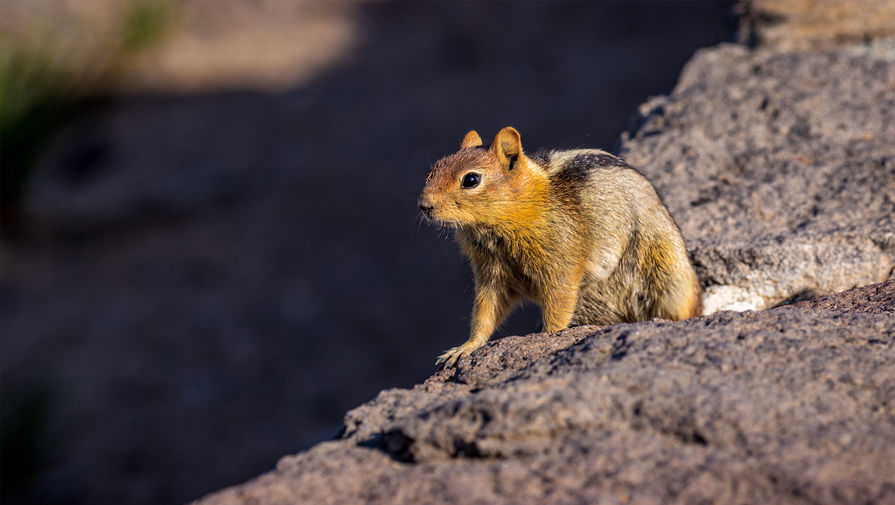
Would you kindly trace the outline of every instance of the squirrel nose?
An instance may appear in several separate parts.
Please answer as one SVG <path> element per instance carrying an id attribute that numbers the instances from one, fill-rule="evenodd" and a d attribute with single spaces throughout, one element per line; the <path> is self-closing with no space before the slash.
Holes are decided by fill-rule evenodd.
<path id="1" fill-rule="evenodd" d="M 435 208 L 431 201 L 428 197 L 424 195 L 419 198 L 418 203 L 419 207 L 424 213 L 428 214 Z"/>

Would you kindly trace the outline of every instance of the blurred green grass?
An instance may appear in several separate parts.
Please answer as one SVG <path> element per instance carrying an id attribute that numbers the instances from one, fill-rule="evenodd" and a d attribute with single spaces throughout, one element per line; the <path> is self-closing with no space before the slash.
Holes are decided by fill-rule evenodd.
<path id="1" fill-rule="evenodd" d="M 47 140 L 61 125 L 88 102 L 109 92 L 109 84 L 133 59 L 159 46 L 173 29 L 176 18 L 176 4 L 166 0 L 128 0 L 121 8 L 115 21 L 112 38 L 98 50 L 82 51 L 53 41 L 52 37 L 34 36 L 18 41 L 0 40 L 0 213 L 6 226 L 16 220 L 24 189 L 33 171 L 34 164 Z M 89 38 L 89 26 L 83 26 L 84 36 Z"/>

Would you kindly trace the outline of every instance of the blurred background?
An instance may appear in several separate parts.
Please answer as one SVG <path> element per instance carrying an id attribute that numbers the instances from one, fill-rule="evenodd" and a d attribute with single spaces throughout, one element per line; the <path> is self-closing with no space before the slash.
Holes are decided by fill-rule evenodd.
<path id="1" fill-rule="evenodd" d="M 3 503 L 181 503 L 272 469 L 278 458 L 333 436 L 345 412 L 385 388 L 410 386 L 430 376 L 438 353 L 465 340 L 472 294 L 471 274 L 451 237 L 420 222 L 415 200 L 431 163 L 457 149 L 463 134 L 475 128 L 488 143 L 499 128 L 511 124 L 521 131 L 525 149 L 599 147 L 613 150 L 620 132 L 635 126 L 637 106 L 650 96 L 670 92 L 683 65 L 696 49 L 734 39 L 736 19 L 732 2 L 466 3 L 377 3 L 257 1 L 75 0 L 6 0 L 0 4 L 0 165 L 2 169 L 2 254 L 0 258 L 0 392 Z M 539 330 L 539 313 L 530 307 L 514 314 L 502 334 L 524 334 Z"/>

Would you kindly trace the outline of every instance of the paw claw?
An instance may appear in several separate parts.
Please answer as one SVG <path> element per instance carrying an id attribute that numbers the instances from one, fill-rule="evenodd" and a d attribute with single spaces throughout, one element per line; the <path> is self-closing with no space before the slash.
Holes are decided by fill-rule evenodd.
<path id="1" fill-rule="evenodd" d="M 444 364 L 444 368 L 453 367 L 460 358 L 467 356 L 472 352 L 466 345 L 452 348 L 443 353 L 436 361 L 436 366 Z"/>

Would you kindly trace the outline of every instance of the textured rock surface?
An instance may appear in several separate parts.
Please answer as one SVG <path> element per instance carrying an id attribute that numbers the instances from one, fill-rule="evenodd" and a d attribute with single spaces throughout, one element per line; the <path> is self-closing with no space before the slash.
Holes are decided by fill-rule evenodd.
<path id="1" fill-rule="evenodd" d="M 551 335 L 504 338 L 473 354 L 455 370 L 443 371 L 413 390 L 386 390 L 371 402 L 349 413 L 341 438 L 280 461 L 276 470 L 244 485 L 225 490 L 200 502 L 205 505 L 315 503 L 703 503 L 895 503 L 895 352 L 895 280 L 763 312 L 725 312 L 684 322 L 624 324 L 606 328 L 582 327 Z"/>
<path id="2" fill-rule="evenodd" d="M 864 42 L 885 37 L 895 37 L 895 4 L 889 0 L 862 0 L 853 2 L 836 0 L 751 0 L 745 7 L 745 27 L 751 31 L 750 38 L 755 42 L 772 45 L 782 49 L 813 49 L 834 47 L 845 42 Z"/>
<path id="3" fill-rule="evenodd" d="M 687 64 L 672 95 L 652 99 L 642 107 L 645 121 L 633 137 L 623 139 L 621 154 L 651 177 L 689 241 L 699 276 L 706 288 L 707 313 L 739 301 L 739 308 L 764 308 L 790 299 L 830 293 L 891 278 L 895 261 L 895 92 L 895 46 L 885 52 L 869 47 L 848 47 L 824 53 L 787 53 L 765 48 L 751 51 L 741 46 L 729 45 L 701 51 Z"/>

